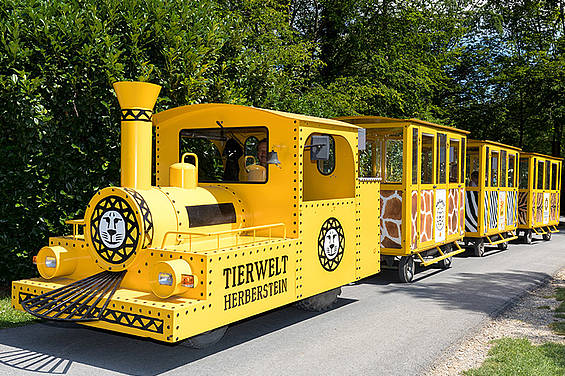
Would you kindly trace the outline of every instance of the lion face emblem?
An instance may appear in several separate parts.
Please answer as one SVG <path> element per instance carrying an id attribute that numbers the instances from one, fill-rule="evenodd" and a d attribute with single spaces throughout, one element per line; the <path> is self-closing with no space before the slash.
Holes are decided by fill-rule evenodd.
<path id="1" fill-rule="evenodd" d="M 101 239 L 104 245 L 109 248 L 116 248 L 120 247 L 123 243 L 125 238 L 126 230 L 126 225 L 124 219 L 120 213 L 114 210 L 111 210 L 104 213 L 101 218 L 99 224 L 99 231 Z"/>
<path id="2" fill-rule="evenodd" d="M 337 255 L 340 247 L 339 236 L 338 232 L 335 229 L 331 228 L 326 233 L 324 238 L 324 242 L 323 246 L 325 254 L 328 259 L 333 260 Z"/>

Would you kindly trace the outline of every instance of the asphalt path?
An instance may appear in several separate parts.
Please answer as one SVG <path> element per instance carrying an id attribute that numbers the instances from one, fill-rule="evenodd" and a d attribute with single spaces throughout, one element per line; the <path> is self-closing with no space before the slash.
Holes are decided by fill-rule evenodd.
<path id="1" fill-rule="evenodd" d="M 0 330 L 0 375 L 103 375 L 124 374 L 147 375 L 322 375 L 419 375 L 434 362 L 441 362 L 441 355 L 454 343 L 473 332 L 487 317 L 496 315 L 528 290 L 548 279 L 552 274 L 565 265 L 565 233 L 561 231 L 549 242 L 540 240 L 531 245 L 512 244 L 507 251 L 500 252 L 492 248 L 480 259 L 464 255 L 454 259 L 453 268 L 446 270 L 428 268 L 418 273 L 413 284 L 398 283 L 396 272 L 388 271 L 345 287 L 335 309 L 321 314 L 303 312 L 289 306 L 234 324 L 220 342 L 210 349 L 194 350 L 178 345 L 172 346 L 112 333 L 75 326 L 63 327 L 43 323 L 17 328 Z"/>

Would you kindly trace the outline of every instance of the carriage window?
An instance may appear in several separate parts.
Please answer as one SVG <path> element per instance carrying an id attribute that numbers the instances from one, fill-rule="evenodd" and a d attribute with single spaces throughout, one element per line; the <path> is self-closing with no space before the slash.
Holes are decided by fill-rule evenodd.
<path id="1" fill-rule="evenodd" d="M 458 176 L 459 170 L 459 159 L 460 161 L 459 152 L 459 139 L 450 139 L 449 158 L 449 183 L 457 183 L 459 180 Z"/>
<path id="2" fill-rule="evenodd" d="M 545 164 L 545 184 L 544 188 L 546 189 L 550 189 L 550 161 L 546 161 Z"/>
<path id="3" fill-rule="evenodd" d="M 543 161 L 538 161 L 537 166 L 537 189 L 543 189 L 543 177 L 544 165 Z"/>
<path id="4" fill-rule="evenodd" d="M 329 144 L 329 160 L 317 160 L 317 167 L 319 172 L 324 175 L 328 175 L 332 174 L 335 168 L 335 141 L 334 139 L 330 134 L 329 139 L 330 143 Z"/>
<path id="5" fill-rule="evenodd" d="M 552 163 L 552 175 L 551 186 L 551 190 L 555 190 L 557 189 L 558 171 L 558 167 L 557 163 Z"/>
<path id="6" fill-rule="evenodd" d="M 527 158 L 520 158 L 519 163 L 519 188 L 522 189 L 527 189 L 528 187 L 528 179 L 529 163 L 529 159 Z"/>
<path id="7" fill-rule="evenodd" d="M 381 164 L 382 140 L 376 139 L 378 140 L 367 140 L 365 150 L 360 151 L 359 158 L 359 177 L 372 177 L 380 179 L 381 177 Z"/>
<path id="8" fill-rule="evenodd" d="M 180 131 L 179 150 L 179 157 L 186 152 L 195 153 L 198 157 L 198 182 L 226 182 L 263 183 L 267 181 L 268 171 L 267 166 L 268 132 L 266 127 L 223 128 L 195 129 L 184 129 Z"/>
<path id="9" fill-rule="evenodd" d="M 507 174 L 506 175 L 507 169 L 506 160 L 507 152 L 504 150 L 501 151 L 500 160 L 500 186 L 505 188 L 506 184 Z"/>
<path id="10" fill-rule="evenodd" d="M 414 127 L 413 131 L 412 140 L 412 184 L 418 184 L 419 180 L 418 172 L 418 168 L 417 164 L 418 160 L 418 129 Z"/>
<path id="11" fill-rule="evenodd" d="M 422 133 L 421 162 L 421 174 L 422 172 L 421 180 L 421 184 L 433 184 L 433 157 L 434 137 L 433 135 Z"/>
<path id="12" fill-rule="evenodd" d="M 490 158 L 490 151 L 489 147 L 486 147 L 486 153 L 485 151 L 486 157 L 485 161 L 486 159 L 485 165 L 486 169 L 485 174 L 485 187 L 488 187 L 489 185 L 489 178 L 490 162 L 489 164 Z"/>
<path id="13" fill-rule="evenodd" d="M 515 154 L 509 154 L 508 171 L 508 187 L 514 187 L 515 185 L 515 163 L 516 161 Z"/>
<path id="14" fill-rule="evenodd" d="M 461 160 L 460 166 L 461 164 L 460 179 L 459 181 L 462 182 L 464 178 L 465 174 L 465 163 L 462 163 L 465 161 L 466 149 L 465 144 L 466 140 L 467 139 L 463 138 L 461 140 L 461 156 L 460 160 Z"/>
<path id="15" fill-rule="evenodd" d="M 491 157 L 491 186 L 493 187 L 497 187 L 498 185 L 498 161 L 499 157 L 498 152 L 493 151 Z"/>
<path id="16" fill-rule="evenodd" d="M 438 136 L 438 177 L 437 182 L 440 184 L 446 183 L 446 146 L 447 138 L 446 134 L 439 133 Z"/>
<path id="17" fill-rule="evenodd" d="M 402 182 L 403 172 L 403 132 L 402 128 L 396 128 L 388 130 L 387 138 L 385 142 L 385 175 L 384 179 L 385 183 L 398 183 Z"/>
<path id="18" fill-rule="evenodd" d="M 480 166 L 479 161 L 479 148 L 470 148 L 467 152 L 466 163 L 467 167 L 466 180 L 466 187 L 478 187 L 479 183 L 479 170 Z"/>

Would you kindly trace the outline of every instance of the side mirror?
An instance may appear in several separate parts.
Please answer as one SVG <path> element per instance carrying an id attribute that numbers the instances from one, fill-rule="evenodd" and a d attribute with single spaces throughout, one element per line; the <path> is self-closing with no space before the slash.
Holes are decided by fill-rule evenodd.
<path id="1" fill-rule="evenodd" d="M 311 138 L 312 145 L 305 145 L 305 149 L 308 148 L 310 149 L 310 153 L 311 161 L 315 161 L 322 160 L 326 161 L 329 160 L 330 139 L 328 135 L 312 135 Z"/>

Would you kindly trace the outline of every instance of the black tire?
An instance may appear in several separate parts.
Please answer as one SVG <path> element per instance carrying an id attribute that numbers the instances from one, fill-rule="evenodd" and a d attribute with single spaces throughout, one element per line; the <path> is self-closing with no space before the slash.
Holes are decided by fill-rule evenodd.
<path id="1" fill-rule="evenodd" d="M 316 312 L 321 312 L 326 311 L 333 307 L 337 301 L 338 297 L 341 293 L 341 287 L 340 287 L 318 294 L 308 298 L 303 299 L 295 303 L 295 306 L 300 309 L 305 311 Z"/>
<path id="2" fill-rule="evenodd" d="M 478 239 L 480 240 L 475 240 L 472 247 L 473 247 L 473 252 L 474 256 L 479 257 L 483 257 L 484 255 L 485 248 L 483 239 Z"/>
<path id="3" fill-rule="evenodd" d="M 221 340 L 224 335 L 226 331 L 228 326 L 227 325 L 200 334 L 189 338 L 183 341 L 182 344 L 184 346 L 196 349 L 202 349 L 210 346 L 216 343 Z"/>
<path id="4" fill-rule="evenodd" d="M 499 250 L 503 251 L 508 249 L 508 242 L 502 242 L 504 243 L 500 243 L 497 245 Z"/>
<path id="5" fill-rule="evenodd" d="M 543 235 L 543 240 L 548 241 L 550 241 L 552 236 L 552 233 L 548 231 L 544 234 Z"/>
<path id="6" fill-rule="evenodd" d="M 531 244 L 532 242 L 533 234 L 532 230 L 525 230 L 524 233 L 523 240 L 524 244 Z"/>
<path id="7" fill-rule="evenodd" d="M 400 281 L 404 283 L 408 283 L 412 282 L 415 274 L 415 262 L 413 256 L 403 256 L 400 258 L 398 272 Z"/>
<path id="8" fill-rule="evenodd" d="M 452 264 L 452 257 L 450 257 L 439 261 L 438 264 L 441 269 L 447 269 L 451 268 Z M 442 251 L 445 253 L 448 253 L 452 251 L 452 245 L 450 244 L 448 244 L 442 247 Z"/>

